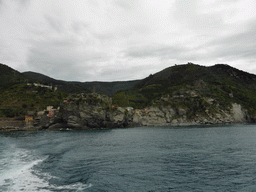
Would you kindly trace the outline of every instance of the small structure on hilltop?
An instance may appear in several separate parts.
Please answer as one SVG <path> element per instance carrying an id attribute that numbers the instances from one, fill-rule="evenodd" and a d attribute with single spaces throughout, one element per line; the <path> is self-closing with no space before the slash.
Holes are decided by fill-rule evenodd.
<path id="1" fill-rule="evenodd" d="M 46 85 L 38 83 L 27 83 L 28 86 L 30 86 L 34 85 L 36 87 L 40 87 L 47 88 L 54 91 L 57 91 L 58 88 L 56 84 L 55 86 L 49 85 L 51 86 L 47 85 Z"/>

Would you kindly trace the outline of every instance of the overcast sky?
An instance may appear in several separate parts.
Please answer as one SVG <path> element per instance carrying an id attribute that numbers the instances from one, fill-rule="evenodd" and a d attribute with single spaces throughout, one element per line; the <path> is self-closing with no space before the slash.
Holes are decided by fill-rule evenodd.
<path id="1" fill-rule="evenodd" d="M 131 80 L 144 78 L 165 68 L 177 64 L 191 62 L 206 66 L 223 63 L 256 75 L 256 0 L 250 0 L 0 0 L 0 62 L 5 64 L 21 72 L 32 71 L 41 73 L 56 79 L 72 81 L 110 81 Z"/>

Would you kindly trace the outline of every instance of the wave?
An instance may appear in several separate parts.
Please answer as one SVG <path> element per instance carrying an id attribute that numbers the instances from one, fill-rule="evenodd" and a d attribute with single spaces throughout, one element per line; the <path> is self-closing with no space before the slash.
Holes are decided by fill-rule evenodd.
<path id="1" fill-rule="evenodd" d="M 92 184 L 74 183 L 76 184 L 67 185 L 59 186 L 51 186 L 50 189 L 54 191 L 59 190 L 63 191 L 63 190 L 67 191 L 66 190 L 70 191 L 70 190 L 78 192 L 82 191 L 88 188 L 91 188 L 92 186 Z"/>
<path id="2" fill-rule="evenodd" d="M 27 192 L 36 191 L 44 192 L 57 191 L 82 191 L 93 186 L 90 184 L 76 183 L 62 186 L 54 185 L 49 184 L 49 181 L 54 178 L 56 178 L 47 173 L 44 173 L 38 168 L 40 164 L 48 158 L 48 156 L 38 157 L 30 151 L 25 149 L 18 148 L 13 145 L 6 149 L 2 152 L 0 160 L 0 191 L 10 191 L 14 192 L 19 191 L 29 191 Z"/>

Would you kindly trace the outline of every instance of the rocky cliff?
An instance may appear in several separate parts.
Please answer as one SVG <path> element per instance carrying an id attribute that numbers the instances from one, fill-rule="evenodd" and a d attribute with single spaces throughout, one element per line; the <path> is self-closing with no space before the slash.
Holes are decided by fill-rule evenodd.
<path id="1" fill-rule="evenodd" d="M 189 114 L 189 110 L 185 107 L 176 109 L 171 106 L 157 107 L 150 107 L 143 110 L 136 110 L 133 118 L 133 122 L 145 126 L 174 125 L 172 126 L 185 125 L 189 125 L 212 124 L 220 124 L 243 123 L 249 123 L 250 121 L 246 113 L 239 104 L 234 103 L 230 109 L 224 110 L 217 110 L 214 114 L 207 110 L 206 109 L 205 114 L 194 112 L 195 113 L 194 117 L 189 117 L 188 112 Z"/>
<path id="2" fill-rule="evenodd" d="M 138 126 L 179 125 L 212 124 L 243 123 L 254 123 L 256 118 L 256 75 L 247 73 L 223 64 L 206 67 L 190 63 L 182 65 L 177 65 L 167 68 L 136 83 L 132 88 L 118 91 L 112 98 L 95 94 L 84 94 L 70 96 L 67 102 L 62 104 L 58 119 L 67 126 L 76 128 L 80 127 L 87 128 L 104 128 Z"/>
<path id="3" fill-rule="evenodd" d="M 77 127 L 90 128 L 108 128 L 121 127 L 125 127 L 132 123 L 128 118 L 129 114 L 125 114 L 125 111 L 115 110 L 110 107 L 112 103 L 111 98 L 97 94 L 81 94 L 77 97 L 70 97 L 68 101 L 62 104 L 60 112 L 61 118 L 63 122 L 67 124 L 68 127 L 79 128 Z"/>
<path id="4" fill-rule="evenodd" d="M 81 94 L 79 95 L 71 96 L 68 101 L 62 104 L 59 111 L 51 118 L 44 116 L 40 117 L 36 126 L 47 129 L 60 129 L 65 128 L 80 129 L 103 128 L 115 128 L 139 126 L 169 126 L 190 125 L 213 124 L 249 123 L 254 122 L 254 117 L 249 116 L 247 110 L 243 108 L 240 104 L 234 103 L 224 107 L 222 106 L 212 98 L 202 98 L 195 95 L 194 97 L 186 98 L 190 102 L 177 102 L 177 100 L 184 101 L 184 96 L 177 97 L 162 97 L 161 100 L 156 101 L 149 107 L 142 109 L 134 109 L 130 107 L 116 107 L 112 105 L 112 101 L 109 97 L 96 94 Z M 175 105 L 172 103 L 176 100 Z"/>
<path id="5" fill-rule="evenodd" d="M 54 117 L 50 118 L 45 114 L 38 117 L 34 125 L 40 129 L 60 129 L 65 128 L 80 129 L 103 128 L 109 128 L 128 127 L 140 125 L 133 122 L 133 110 L 126 108 L 115 108 L 112 104 L 112 100 L 107 96 L 96 94 L 79 94 L 68 97 L 70 98 L 67 101 L 61 104 L 60 110 L 55 113 Z"/>

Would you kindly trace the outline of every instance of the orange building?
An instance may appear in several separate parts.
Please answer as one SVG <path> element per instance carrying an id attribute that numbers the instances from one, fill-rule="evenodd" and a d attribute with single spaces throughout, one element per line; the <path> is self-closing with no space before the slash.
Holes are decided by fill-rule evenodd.
<path id="1" fill-rule="evenodd" d="M 26 125 L 33 121 L 33 116 L 25 116 L 25 123 Z"/>

